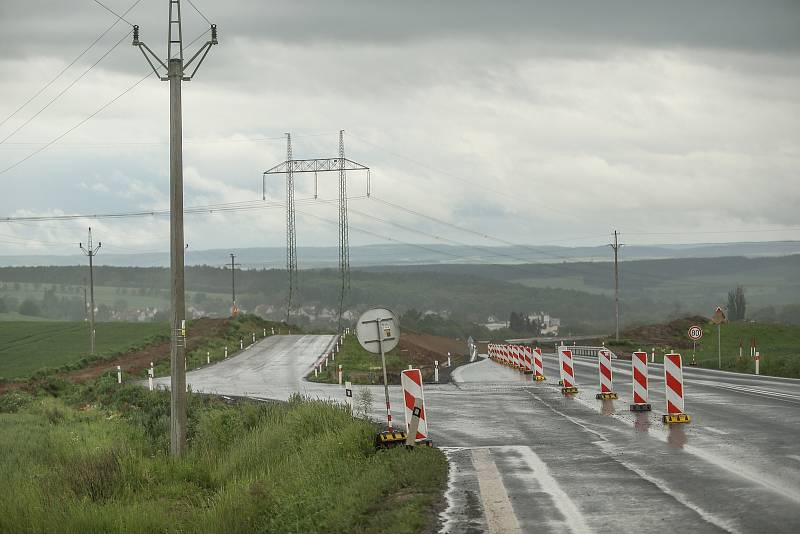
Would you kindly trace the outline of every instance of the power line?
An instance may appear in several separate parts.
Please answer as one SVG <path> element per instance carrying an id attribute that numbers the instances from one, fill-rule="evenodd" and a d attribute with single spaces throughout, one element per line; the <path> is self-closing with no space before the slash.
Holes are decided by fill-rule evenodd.
<path id="1" fill-rule="evenodd" d="M 81 52 L 65 67 L 53 78 L 8 116 L 0 122 L 0 126 L 4 125 L 9 120 L 52 85 L 57 80 L 82 57 L 110 31 L 117 25 L 120 20 L 125 20 L 119 17 L 88 46 Z M 123 13 L 126 14 L 132 10 L 141 0 L 136 0 L 132 6 Z"/>
<path id="2" fill-rule="evenodd" d="M 206 16 L 192 1 L 193 0 L 187 0 L 190 5 L 209 25 L 213 24 L 211 22 Z"/>
<path id="3" fill-rule="evenodd" d="M 98 0 L 92 0 L 97 4 L 118 18 L 118 20 L 122 20 L 132 27 L 134 25 L 124 18 L 124 14 L 127 14 L 133 7 L 129 8 L 122 16 L 118 14 L 106 5 Z M 138 4 L 141 0 L 137 0 L 137 1 L 134 5 Z"/>
<path id="4" fill-rule="evenodd" d="M 77 129 L 117 101 L 153 74 L 149 70 L 146 75 L 133 84 L 89 115 L 38 149 L 0 171 L 1 175 L 11 170 L 45 150 L 73 131 Z M 186 46 L 190 46 L 211 30 L 205 30 Z"/>
<path id="5" fill-rule="evenodd" d="M 89 72 L 104 59 L 120 44 L 131 34 L 132 30 L 129 31 L 120 39 L 107 51 L 76 78 L 58 93 L 30 117 L 16 128 L 9 133 L 6 137 L 0 140 L 0 144 L 4 143 L 13 136 L 34 120 L 51 105 L 55 102 L 68 91 Z"/>

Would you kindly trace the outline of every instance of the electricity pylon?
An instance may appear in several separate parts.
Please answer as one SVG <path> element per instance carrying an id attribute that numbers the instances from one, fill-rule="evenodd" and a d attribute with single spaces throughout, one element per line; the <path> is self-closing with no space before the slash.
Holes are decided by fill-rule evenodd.
<path id="1" fill-rule="evenodd" d="M 213 44 L 218 44 L 216 24 L 210 26 L 211 36 L 188 61 L 184 64 L 180 0 L 169 0 L 169 18 L 167 52 L 167 64 L 163 61 L 144 43 L 139 40 L 139 26 L 134 24 L 133 46 L 137 46 L 159 79 L 170 83 L 170 192 L 171 306 L 171 348 L 170 352 L 171 370 L 171 433 L 170 446 L 172 456 L 181 457 L 186 447 L 186 430 L 187 426 L 185 356 L 186 340 L 185 313 L 184 245 L 183 210 L 182 125 L 182 112 L 181 89 L 182 81 L 191 81 Z M 159 71 L 159 66 L 165 70 L 165 75 Z"/>

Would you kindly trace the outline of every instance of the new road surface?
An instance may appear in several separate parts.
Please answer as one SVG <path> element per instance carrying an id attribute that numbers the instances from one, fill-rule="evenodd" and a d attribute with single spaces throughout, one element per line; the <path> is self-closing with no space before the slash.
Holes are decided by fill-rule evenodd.
<path id="1" fill-rule="evenodd" d="M 743 532 L 800 532 L 800 380 L 761 377 L 697 369 L 685 369 L 686 410 L 692 417 L 692 424 L 667 426 L 661 423 L 665 400 L 662 366 L 650 365 L 650 413 L 630 413 L 631 379 L 630 361 L 613 362 L 618 401 L 594 400 L 599 389 L 596 362 L 589 358 L 575 358 L 579 395 L 565 399 L 559 388 L 555 355 L 544 355 L 546 382 L 538 382 L 485 358 L 453 371 L 453 384 L 426 384 L 425 396 L 431 439 L 449 456 L 451 467 L 446 509 L 442 514 L 443 532 Z M 187 374 L 187 381 L 194 391 L 285 400 L 293 391 L 315 397 L 345 400 L 341 387 L 309 383 L 302 378 L 332 341 L 332 336 L 274 336 L 263 340 L 223 362 Z M 383 387 L 373 387 L 373 417 L 382 420 Z M 402 422 L 401 391 L 394 386 L 390 392 L 395 419 Z"/>

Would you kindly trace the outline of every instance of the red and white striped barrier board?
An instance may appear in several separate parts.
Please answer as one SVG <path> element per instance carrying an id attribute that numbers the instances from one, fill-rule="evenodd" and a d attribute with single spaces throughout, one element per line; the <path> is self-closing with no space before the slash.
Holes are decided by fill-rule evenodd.
<path id="1" fill-rule="evenodd" d="M 406 427 L 407 431 L 411 422 L 415 403 L 417 398 L 421 400 L 421 406 L 416 436 L 416 441 L 426 440 L 428 436 L 427 420 L 424 402 L 424 396 L 422 384 L 422 375 L 420 369 L 410 369 L 402 371 L 401 376 L 401 384 L 403 389 Z"/>
<path id="2" fill-rule="evenodd" d="M 571 350 L 563 346 L 559 346 L 559 360 L 562 384 L 563 384 L 562 393 L 565 394 L 577 393 L 578 390 L 575 379 L 573 356 Z"/>
<path id="3" fill-rule="evenodd" d="M 600 392 L 596 396 L 597 399 L 602 400 L 610 400 L 619 398 L 613 389 L 613 374 L 611 363 L 611 353 L 607 350 L 598 350 L 598 369 L 600 384 Z"/>
<path id="4" fill-rule="evenodd" d="M 509 365 L 511 364 L 511 361 L 509 347 L 508 345 L 504 345 L 502 346 L 503 356 L 503 360 L 504 364 Z"/>
<path id="5" fill-rule="evenodd" d="M 523 347 L 518 345 L 514 345 L 513 348 L 515 356 L 515 366 L 517 370 L 522 371 L 524 370 Z"/>
<path id="6" fill-rule="evenodd" d="M 534 380 L 539 381 L 546 379 L 543 373 L 542 351 L 540 347 L 536 347 L 533 352 L 533 366 Z"/>
<path id="7" fill-rule="evenodd" d="M 664 366 L 667 414 L 663 415 L 663 423 L 686 423 L 690 422 L 690 417 L 684 413 L 684 392 L 681 354 L 672 353 L 664 355 Z"/>
<path id="8" fill-rule="evenodd" d="M 651 411 L 651 406 L 649 403 L 648 380 L 648 373 L 647 352 L 637 351 L 632 354 L 632 374 L 633 402 L 630 406 L 630 411 Z"/>
<path id="9" fill-rule="evenodd" d="M 524 374 L 533 374 L 532 363 L 532 348 L 528 346 L 523 347 L 524 353 L 523 351 L 524 365 Z"/>

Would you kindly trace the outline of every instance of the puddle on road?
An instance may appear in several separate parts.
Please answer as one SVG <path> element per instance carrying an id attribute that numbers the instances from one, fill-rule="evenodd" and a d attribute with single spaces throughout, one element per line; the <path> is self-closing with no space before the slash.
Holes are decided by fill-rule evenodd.
<path id="1" fill-rule="evenodd" d="M 646 412 L 635 412 L 634 428 L 636 432 L 644 433 L 648 433 L 651 425 L 650 414 Z"/>
<path id="2" fill-rule="evenodd" d="M 683 426 L 681 425 L 669 425 L 668 430 L 667 443 L 671 448 L 675 448 L 682 449 L 688 441 L 688 437 Z"/>
<path id="3" fill-rule="evenodd" d="M 605 416 L 609 416 L 613 415 L 615 410 L 614 405 L 614 400 L 603 399 L 602 401 L 601 410 L 601 414 Z"/>

